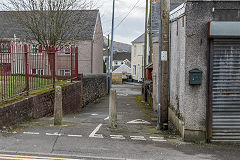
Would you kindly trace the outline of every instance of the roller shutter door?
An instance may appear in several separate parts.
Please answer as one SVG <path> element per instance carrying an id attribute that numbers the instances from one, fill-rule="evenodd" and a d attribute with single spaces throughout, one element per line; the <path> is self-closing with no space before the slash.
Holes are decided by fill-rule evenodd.
<path id="1" fill-rule="evenodd" d="M 211 141 L 240 141 L 240 39 L 213 39 L 212 62 L 212 69 L 211 73 L 212 79 L 212 97 L 211 101 L 212 105 L 212 137 Z"/>

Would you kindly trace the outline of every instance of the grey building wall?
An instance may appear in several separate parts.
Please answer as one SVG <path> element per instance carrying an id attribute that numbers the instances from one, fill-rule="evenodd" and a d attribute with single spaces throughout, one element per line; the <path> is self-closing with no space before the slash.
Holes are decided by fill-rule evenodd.
<path id="1" fill-rule="evenodd" d="M 240 1 L 199 1 L 189 0 L 186 2 L 185 25 L 185 34 L 179 30 L 179 37 L 176 36 L 176 22 L 171 23 L 171 40 L 170 85 L 170 102 L 173 108 L 169 107 L 176 113 L 170 115 L 170 119 L 175 122 L 175 124 L 182 133 L 185 140 L 196 141 L 202 141 L 206 140 L 206 135 L 208 91 L 209 55 L 210 46 L 209 45 L 210 40 L 208 37 L 208 22 L 215 20 L 220 21 L 230 21 L 239 20 L 240 16 Z M 202 80 L 202 84 L 195 86 L 189 85 L 189 71 L 194 68 L 198 68 L 203 71 Z M 181 20 L 179 19 L 179 26 Z M 173 116 L 177 119 L 174 120 Z"/>
<path id="2" fill-rule="evenodd" d="M 153 99 L 153 108 L 156 112 L 157 110 L 158 101 L 157 103 L 158 97 L 158 57 L 159 51 L 158 46 L 159 48 L 158 40 L 159 32 L 159 28 L 160 10 L 160 0 L 155 0 L 153 1 L 152 12 L 152 25 L 153 43 L 153 59 L 152 57 L 153 69 L 152 75 L 153 81 L 153 95 L 152 93 Z M 182 4 L 185 0 L 171 0 L 170 9 L 171 10 L 175 9 L 177 7 Z"/>
<path id="3" fill-rule="evenodd" d="M 82 41 L 78 42 L 79 57 L 79 61 L 78 66 L 79 74 L 82 73 L 91 73 L 91 51 L 92 41 L 90 40 L 88 41 Z"/>
<path id="4" fill-rule="evenodd" d="M 98 15 L 95 31 L 93 43 L 93 61 L 92 66 L 93 64 L 93 70 L 92 68 L 93 73 L 98 73 L 96 74 L 103 73 L 103 58 L 102 60 L 103 54 L 103 47 L 104 43 L 103 36 L 102 28 L 100 19 L 100 15 Z"/>
<path id="5" fill-rule="evenodd" d="M 103 54 L 103 35 L 101 23 L 99 14 L 98 16 L 95 29 L 94 36 L 93 35 L 94 40 L 79 41 L 78 43 L 79 51 L 79 74 L 82 73 L 91 73 L 98 74 L 103 73 L 103 58 L 102 60 Z"/>
<path id="6" fill-rule="evenodd" d="M 178 19 L 170 24 L 171 34 L 171 39 L 170 52 L 171 50 L 170 59 L 170 105 L 175 108 L 173 109 L 177 112 L 184 116 L 185 100 L 184 101 L 185 89 L 185 44 L 186 40 L 185 33 L 186 33 L 185 28 L 186 25 L 185 16 L 183 16 Z"/>

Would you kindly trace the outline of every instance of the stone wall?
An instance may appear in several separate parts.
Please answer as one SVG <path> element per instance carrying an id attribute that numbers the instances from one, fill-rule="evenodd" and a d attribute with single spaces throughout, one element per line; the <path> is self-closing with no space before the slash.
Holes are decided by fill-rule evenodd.
<path id="1" fill-rule="evenodd" d="M 44 93 L 38 95 L 34 95 L 9 105 L 3 106 L 5 107 L 0 108 L 0 127 L 14 125 L 23 121 L 40 118 L 53 115 L 54 109 L 54 103 L 55 91 L 51 90 Z M 83 106 L 85 106 L 89 103 L 94 101 L 102 96 L 106 95 L 106 75 L 102 74 L 97 75 L 83 75 L 85 76 L 80 75 L 80 81 L 74 82 L 71 84 L 62 88 L 63 100 L 63 114 L 70 114 L 79 112 Z"/>
<path id="2" fill-rule="evenodd" d="M 107 91 L 106 86 L 106 74 L 84 74 L 83 77 L 83 106 L 85 106 L 90 103 L 101 97 L 106 95 Z"/>
<path id="3" fill-rule="evenodd" d="M 144 90 L 145 96 L 145 101 L 146 99 L 148 103 L 152 108 L 153 106 L 153 95 L 152 97 L 153 89 L 153 82 L 151 81 L 145 81 L 144 84 L 144 88 L 145 92 Z"/>

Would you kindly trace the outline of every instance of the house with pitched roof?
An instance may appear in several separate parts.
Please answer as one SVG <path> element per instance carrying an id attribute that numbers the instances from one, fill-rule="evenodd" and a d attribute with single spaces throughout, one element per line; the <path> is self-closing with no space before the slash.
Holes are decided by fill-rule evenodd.
<path id="1" fill-rule="evenodd" d="M 113 67 L 113 71 L 115 70 L 123 64 L 125 64 L 130 67 L 129 68 L 131 67 L 131 53 L 127 52 L 114 52 L 113 57 L 113 61 L 112 65 Z"/>
<path id="2" fill-rule="evenodd" d="M 144 58 L 144 40 L 145 34 L 143 34 L 141 35 L 133 41 L 132 42 L 132 46 L 131 59 L 131 63 L 132 77 L 135 82 L 141 82 L 143 80 L 143 76 Z"/>
<path id="3" fill-rule="evenodd" d="M 78 65 L 78 69 L 79 73 L 103 73 L 103 59 L 102 61 L 103 53 L 103 45 L 104 47 L 103 34 L 100 15 L 99 10 L 80 10 L 75 12 L 79 12 L 75 15 L 79 15 L 77 18 L 79 24 L 75 25 L 77 34 L 74 38 L 68 41 L 74 41 L 74 45 L 78 47 Z M 13 15 L 19 12 L 4 11 L 0 11 L 0 40 L 9 43 L 20 42 L 24 43 L 29 36 L 24 32 L 22 27 L 17 22 Z M 69 74 L 71 66 L 69 64 L 69 54 L 65 54 L 59 55 L 58 53 L 58 58 L 61 59 L 61 63 L 57 67 L 56 72 L 64 75 Z M 39 68 L 31 68 L 34 70 L 40 70 L 44 73 L 43 69 Z"/>

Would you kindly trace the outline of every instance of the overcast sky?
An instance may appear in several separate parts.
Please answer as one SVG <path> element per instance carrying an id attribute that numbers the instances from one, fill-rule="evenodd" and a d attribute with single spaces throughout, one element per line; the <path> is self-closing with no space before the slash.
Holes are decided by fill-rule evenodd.
<path id="1" fill-rule="evenodd" d="M 115 26 L 117 26 L 130 11 L 134 6 L 137 2 L 136 6 L 123 22 L 115 29 L 114 40 L 117 41 L 132 44 L 130 43 L 144 32 L 145 11 L 145 0 L 116 0 L 115 9 Z M 112 8 L 113 0 L 92 0 L 98 3 L 97 4 L 96 7 L 98 7 L 100 11 L 103 30 L 103 32 L 105 36 L 110 33 L 111 33 L 111 28 Z M 0 2 L 4 2 L 6 0 L 0 0 Z"/>
<path id="2" fill-rule="evenodd" d="M 137 5 L 125 20 L 122 22 L 120 26 L 115 29 L 114 36 L 114 40 L 117 41 L 126 43 L 131 44 L 131 40 L 132 41 L 139 36 L 144 32 L 145 9 L 145 0 L 116 0 L 115 13 L 115 25 L 116 27 L 129 12 L 138 1 L 140 2 Z M 110 34 L 111 30 L 112 6 L 112 0 L 100 0 L 98 4 L 100 9 L 102 25 L 103 27 L 103 31 L 104 35 Z"/>

